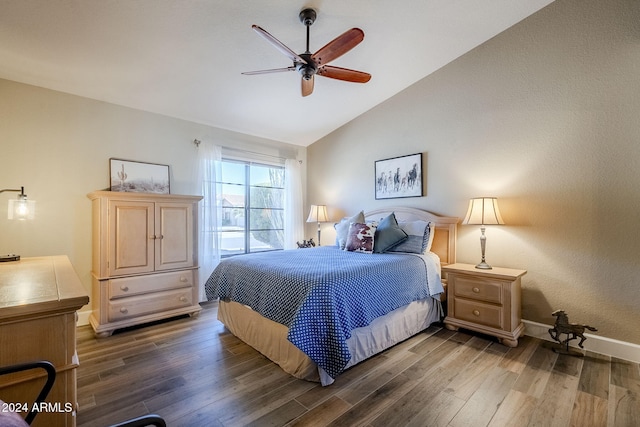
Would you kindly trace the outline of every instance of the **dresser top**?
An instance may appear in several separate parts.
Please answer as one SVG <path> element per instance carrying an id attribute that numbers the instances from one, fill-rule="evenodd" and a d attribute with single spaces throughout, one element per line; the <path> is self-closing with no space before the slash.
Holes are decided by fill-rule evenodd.
<path id="1" fill-rule="evenodd" d="M 82 284 L 66 256 L 50 256 L 46 257 L 23 258 L 18 261 L 0 263 L 0 320 L 13 317 L 38 313 L 73 311 L 77 310 L 89 302 L 89 298 Z"/>

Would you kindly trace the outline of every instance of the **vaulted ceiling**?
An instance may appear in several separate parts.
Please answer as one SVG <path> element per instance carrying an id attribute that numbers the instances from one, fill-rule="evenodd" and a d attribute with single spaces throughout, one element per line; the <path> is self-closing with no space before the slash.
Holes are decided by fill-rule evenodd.
<path id="1" fill-rule="evenodd" d="M 7 79 L 279 141 L 307 146 L 552 2 L 554 0 L 402 0 L 397 2 L 385 0 L 242 0 L 1 0 L 0 5 L 0 78 Z M 256 23 L 298 54 L 306 50 L 306 30 L 297 15 L 305 6 L 317 9 L 317 21 L 311 26 L 310 51 L 314 52 L 349 28 L 358 27 L 365 32 L 364 42 L 330 64 L 365 71 L 373 76 L 367 84 L 351 83 L 316 76 L 314 94 L 303 98 L 300 93 L 300 76 L 295 72 L 246 76 L 240 72 L 290 66 L 293 62 L 251 30 L 251 25 Z"/>

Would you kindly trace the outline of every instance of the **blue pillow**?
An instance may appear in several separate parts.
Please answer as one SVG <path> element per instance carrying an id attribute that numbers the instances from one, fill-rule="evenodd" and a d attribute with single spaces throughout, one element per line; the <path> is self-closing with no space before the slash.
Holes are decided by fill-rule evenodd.
<path id="1" fill-rule="evenodd" d="M 420 220 L 416 221 L 404 222 L 399 223 L 399 226 L 405 231 L 408 236 L 406 240 L 395 246 L 390 249 L 389 252 L 399 252 L 420 254 L 424 254 L 430 250 L 433 239 L 433 223 Z"/>
<path id="2" fill-rule="evenodd" d="M 406 240 L 408 237 L 407 233 L 399 226 L 394 212 L 381 220 L 378 225 L 375 235 L 373 253 L 383 253 L 387 251 Z"/>

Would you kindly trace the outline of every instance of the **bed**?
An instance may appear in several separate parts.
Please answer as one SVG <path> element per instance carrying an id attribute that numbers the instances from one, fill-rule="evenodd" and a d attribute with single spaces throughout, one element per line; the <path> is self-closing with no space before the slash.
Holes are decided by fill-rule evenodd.
<path id="1" fill-rule="evenodd" d="M 338 245 L 243 255 L 225 259 L 218 265 L 205 284 L 207 300 L 219 300 L 218 319 L 236 336 L 276 363 L 285 371 L 295 377 L 328 385 L 344 370 L 422 331 L 442 316 L 441 297 L 443 290 L 440 274 L 441 265 L 455 262 L 456 225 L 459 218 L 443 217 L 416 208 L 395 207 L 370 211 L 337 223 Z M 394 232 L 399 228 L 410 235 L 400 243 L 373 254 L 373 242 L 369 248 L 363 243 L 368 232 L 373 236 L 376 229 L 395 221 Z M 429 248 L 423 252 L 411 249 L 409 241 Z M 345 242 L 340 227 L 347 228 L 351 234 Z M 418 225 L 422 228 L 427 223 L 424 234 L 410 231 Z M 353 249 L 353 237 L 357 232 L 357 243 L 365 246 Z"/>

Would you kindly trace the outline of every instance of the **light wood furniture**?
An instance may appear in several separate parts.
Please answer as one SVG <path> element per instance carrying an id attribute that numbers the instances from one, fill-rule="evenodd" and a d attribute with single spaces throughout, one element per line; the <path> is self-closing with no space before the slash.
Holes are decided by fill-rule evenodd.
<path id="1" fill-rule="evenodd" d="M 442 267 L 442 272 L 447 274 L 448 287 L 447 306 L 447 316 L 444 320 L 446 327 L 451 330 L 456 330 L 461 327 L 497 337 L 502 344 L 511 347 L 517 347 L 518 339 L 524 332 L 524 325 L 521 320 L 521 277 L 526 274 L 526 270 L 521 270 L 495 267 L 490 270 L 476 269 L 474 265 L 458 263 Z"/>
<path id="2" fill-rule="evenodd" d="M 110 336 L 116 329 L 185 314 L 196 315 L 200 311 L 198 290 L 197 209 L 200 196 L 166 195 L 102 191 L 96 191 L 87 196 L 92 200 L 93 214 L 93 243 L 92 292 L 93 310 L 89 321 L 98 337 Z"/>
<path id="3" fill-rule="evenodd" d="M 39 360 L 47 360 L 55 366 L 57 375 L 53 388 L 46 401 L 50 410 L 39 414 L 34 421 L 33 426 L 75 426 L 77 406 L 76 373 L 78 362 L 76 351 L 76 311 L 89 302 L 87 293 L 66 256 L 52 256 L 48 257 L 23 258 L 19 261 L 0 263 L 0 367 Z M 45 381 L 45 373 L 39 370 L 0 376 L 0 399 L 6 402 L 32 404 Z"/>

